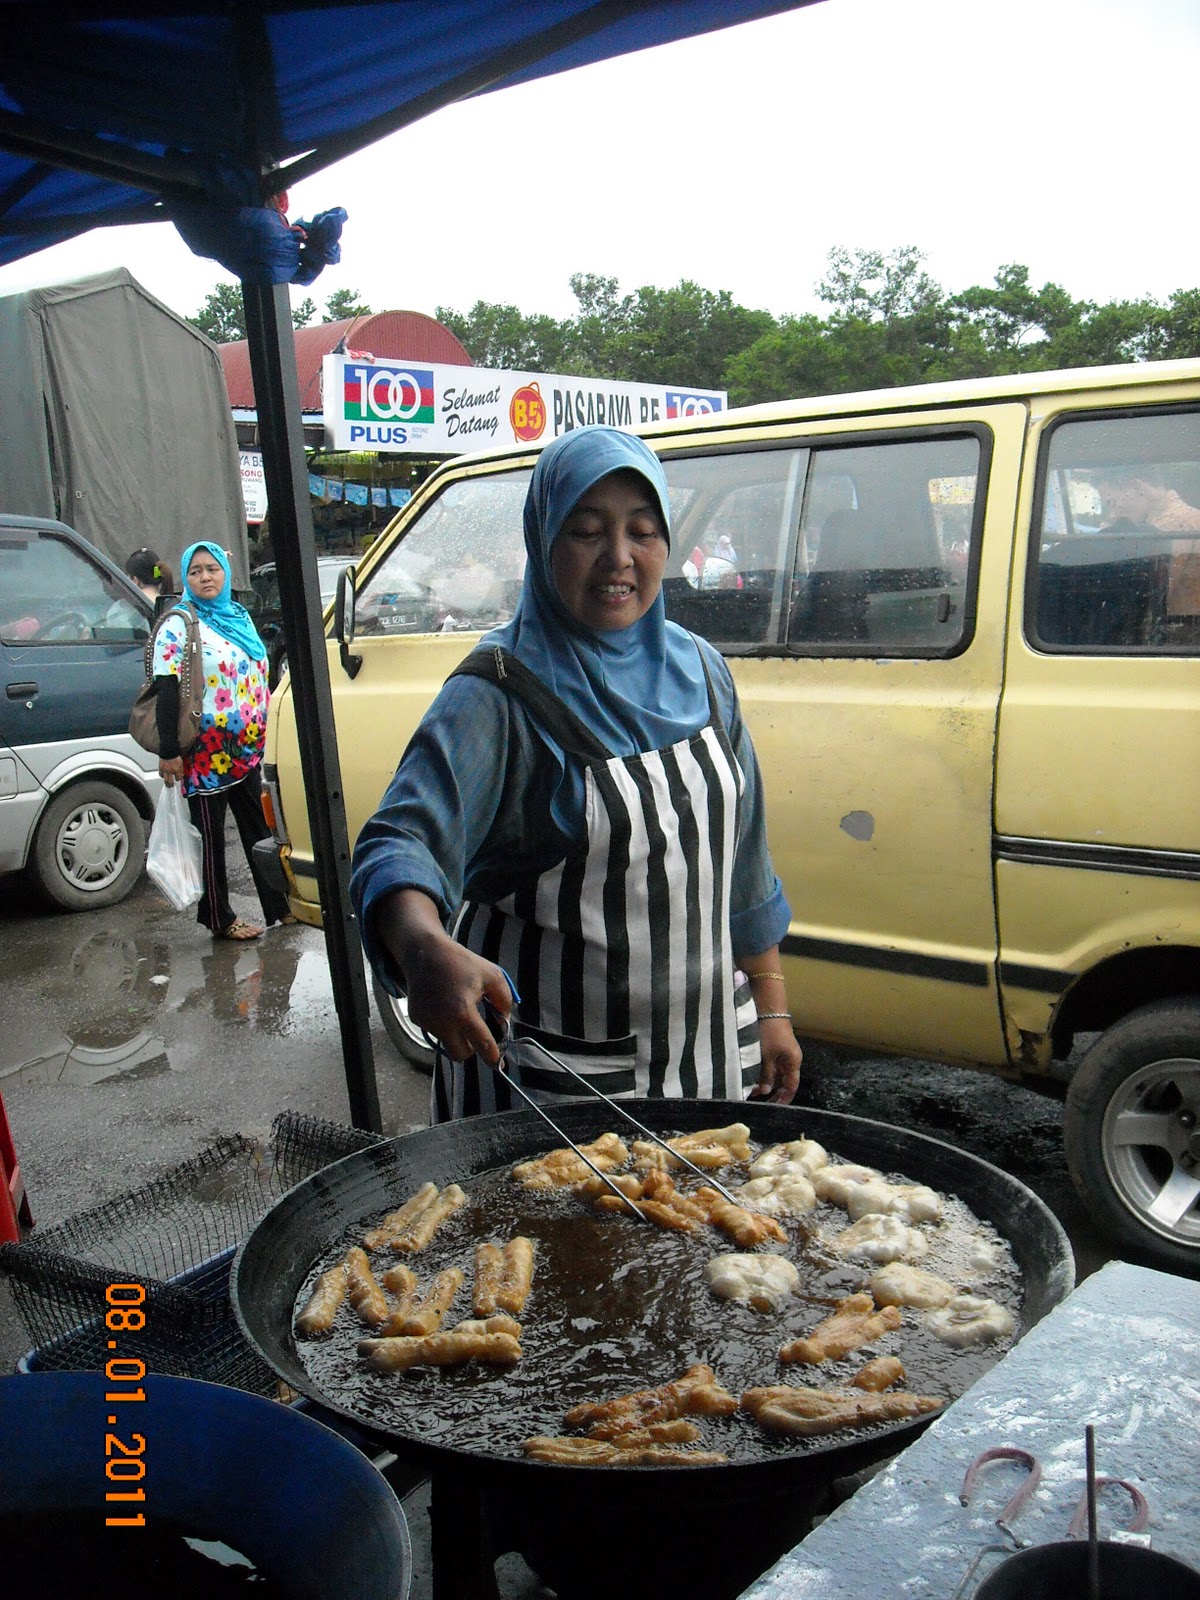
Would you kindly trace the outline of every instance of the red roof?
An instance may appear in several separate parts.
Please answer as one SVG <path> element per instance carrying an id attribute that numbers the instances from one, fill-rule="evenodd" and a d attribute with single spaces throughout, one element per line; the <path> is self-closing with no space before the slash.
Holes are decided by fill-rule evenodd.
<path id="1" fill-rule="evenodd" d="M 297 329 L 294 337 L 302 413 L 322 411 L 321 380 L 322 359 L 344 338 L 346 349 L 386 358 L 418 360 L 441 364 L 472 366 L 471 356 L 455 336 L 433 318 L 414 311 L 388 311 Z M 256 407 L 247 340 L 218 345 L 232 409 Z"/>

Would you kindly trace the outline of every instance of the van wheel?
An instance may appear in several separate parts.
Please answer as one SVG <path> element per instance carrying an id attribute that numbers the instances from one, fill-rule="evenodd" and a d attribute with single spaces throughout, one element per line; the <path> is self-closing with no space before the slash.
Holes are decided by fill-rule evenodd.
<path id="1" fill-rule="evenodd" d="M 372 983 L 374 997 L 385 1031 L 401 1057 L 416 1070 L 425 1074 L 432 1074 L 436 1053 L 427 1043 L 424 1033 L 414 1025 L 409 1017 L 406 999 L 391 996 L 373 976 Z"/>
<path id="2" fill-rule="evenodd" d="M 1067 1161 L 1074 1182 L 1105 1228 L 1134 1256 L 1168 1271 L 1200 1277 L 1200 1000 L 1158 1002 L 1138 1009 L 1106 1031 L 1085 1056 L 1071 1082 L 1066 1102 L 1064 1131 Z"/>
<path id="3" fill-rule="evenodd" d="M 75 911 L 107 907 L 125 899 L 140 877 L 145 857 L 145 829 L 135 803 L 119 789 L 105 782 L 85 781 L 69 787 L 51 799 L 40 820 L 28 870 L 40 893 L 55 907 Z"/>

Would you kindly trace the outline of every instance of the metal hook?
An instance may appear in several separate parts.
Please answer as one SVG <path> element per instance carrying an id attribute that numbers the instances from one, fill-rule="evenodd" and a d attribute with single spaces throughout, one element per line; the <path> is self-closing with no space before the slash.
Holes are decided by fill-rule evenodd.
<path id="1" fill-rule="evenodd" d="M 968 1466 L 959 1494 L 960 1504 L 966 1508 L 969 1503 L 978 1471 L 989 1462 L 997 1460 L 1014 1461 L 1026 1468 L 1027 1476 L 996 1519 L 994 1524 L 1020 1547 L 1020 1541 L 1010 1525 L 1020 1513 L 1037 1488 L 1041 1477 L 1041 1465 L 1032 1453 L 1019 1447 L 1000 1446 L 988 1449 L 980 1453 Z"/>

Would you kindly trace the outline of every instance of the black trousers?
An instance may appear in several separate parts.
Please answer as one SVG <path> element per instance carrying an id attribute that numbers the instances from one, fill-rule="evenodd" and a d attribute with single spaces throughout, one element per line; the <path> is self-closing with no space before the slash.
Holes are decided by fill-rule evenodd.
<path id="1" fill-rule="evenodd" d="M 214 932 L 225 930 L 237 919 L 229 901 L 225 849 L 225 824 L 227 808 L 232 812 L 262 906 L 265 924 L 270 925 L 279 921 L 290 912 L 286 898 L 263 878 L 252 853 L 253 845 L 270 835 L 261 805 L 261 772 L 257 765 L 235 785 L 188 796 L 190 819 L 201 835 L 203 850 L 202 872 L 204 892 L 197 908 L 197 921 Z"/>

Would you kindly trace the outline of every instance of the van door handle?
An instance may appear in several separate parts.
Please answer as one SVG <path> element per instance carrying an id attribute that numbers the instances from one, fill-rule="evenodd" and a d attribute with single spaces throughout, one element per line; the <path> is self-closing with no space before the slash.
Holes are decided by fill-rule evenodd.
<path id="1" fill-rule="evenodd" d="M 39 687 L 36 682 L 26 682 L 22 683 L 9 683 L 6 689 L 7 699 L 28 699 L 37 695 Z"/>

